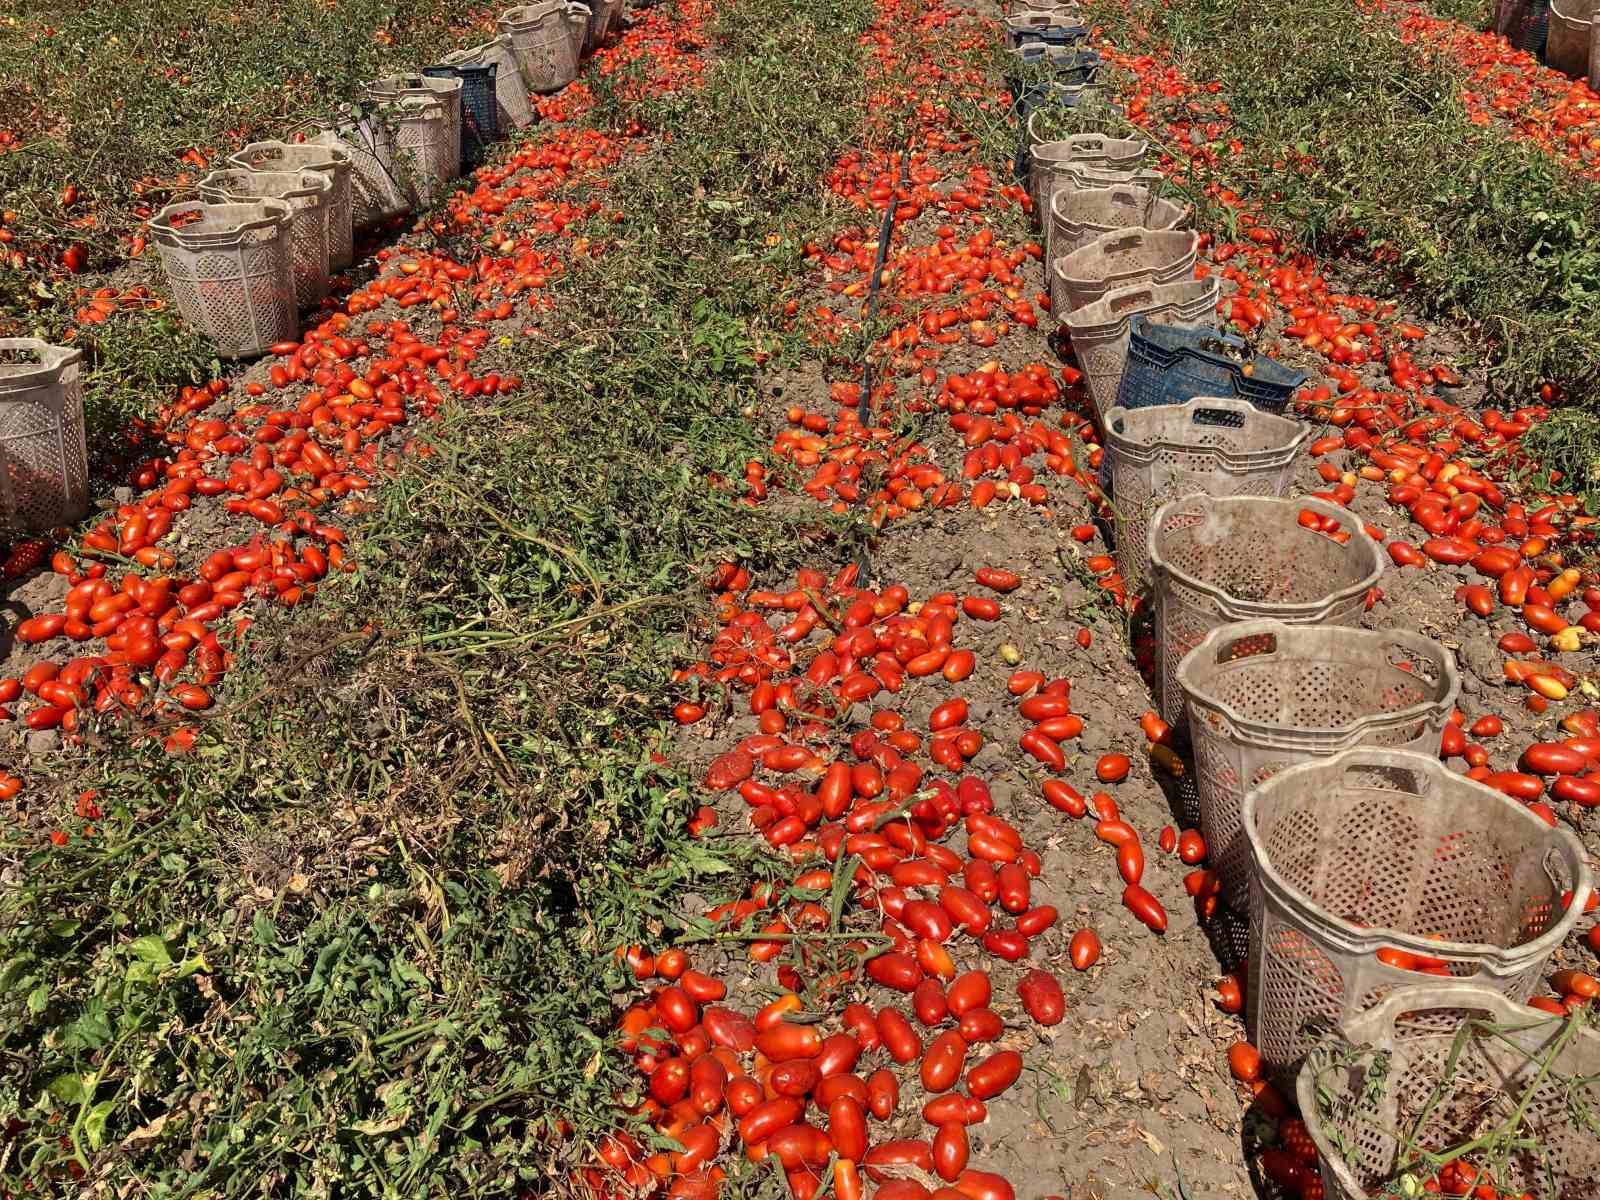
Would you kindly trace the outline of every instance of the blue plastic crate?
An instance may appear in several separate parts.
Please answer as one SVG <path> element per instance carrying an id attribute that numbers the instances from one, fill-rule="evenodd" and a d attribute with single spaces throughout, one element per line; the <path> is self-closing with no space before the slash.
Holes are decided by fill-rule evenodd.
<path id="1" fill-rule="evenodd" d="M 1094 82 L 1104 62 L 1095 50 L 1079 49 L 1068 55 L 1054 56 L 1050 64 L 1051 72 L 1050 84 L 1059 87 L 1072 87 L 1090 84 Z M 1035 44 L 1013 53 L 1023 63 L 1039 63 L 1045 60 L 1047 52 L 1053 48 L 1040 44 Z M 1005 81 L 1013 97 L 1019 97 L 1023 90 L 1023 81 L 1019 75 L 1006 74 Z"/>
<path id="2" fill-rule="evenodd" d="M 488 145 L 499 138 L 496 87 L 498 63 L 482 64 L 436 65 L 422 69 L 423 76 L 443 78 L 458 78 L 462 81 L 461 98 L 461 169 L 464 174 L 484 162 Z"/>
<path id="3" fill-rule="evenodd" d="M 1281 415 L 1295 390 L 1306 381 L 1307 375 L 1259 354 L 1245 364 L 1249 351 L 1245 341 L 1212 329 L 1162 325 L 1140 315 L 1131 321 L 1127 364 L 1118 390 L 1117 405 L 1128 409 L 1160 405 L 1181 404 L 1200 396 L 1235 396 L 1264 411 Z"/>

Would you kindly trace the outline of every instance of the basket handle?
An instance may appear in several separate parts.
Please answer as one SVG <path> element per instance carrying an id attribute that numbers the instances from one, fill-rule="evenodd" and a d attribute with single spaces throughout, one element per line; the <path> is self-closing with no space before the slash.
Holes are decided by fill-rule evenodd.
<path id="1" fill-rule="evenodd" d="M 1362 771 L 1377 768 L 1387 771 L 1396 789 L 1417 797 L 1424 797 L 1433 790 L 1432 781 L 1424 773 L 1377 758 L 1363 762 L 1349 764 L 1344 771 L 1346 780 Z"/>
<path id="2" fill-rule="evenodd" d="M 1214 662 L 1219 665 L 1253 658 L 1275 656 L 1279 650 L 1278 638 L 1275 632 L 1269 630 L 1256 633 L 1246 633 L 1218 644 Z"/>
<path id="3" fill-rule="evenodd" d="M 1345 1033 L 1358 1043 L 1369 1043 L 1381 1034 L 1392 1034 L 1396 1020 L 1402 1013 L 1437 1009 L 1470 1009 L 1480 1016 L 1502 1021 L 1515 1015 L 1517 1007 L 1498 991 L 1485 985 L 1462 982 L 1453 982 L 1446 985 L 1420 984 L 1395 988 L 1374 1005 L 1345 1023 Z M 1551 1022 L 1560 1020 L 1552 1015 Z"/>
<path id="4" fill-rule="evenodd" d="M 1121 314 L 1131 309 L 1146 308 L 1154 301 L 1153 289 L 1146 287 L 1131 287 L 1123 290 L 1107 299 L 1107 305 L 1112 314 Z"/>
<path id="5" fill-rule="evenodd" d="M 1190 413 L 1192 424 L 1197 425 L 1238 428 L 1240 424 L 1238 417 L 1248 417 L 1257 410 L 1246 401 L 1222 397 L 1205 397 L 1196 399 Z"/>
<path id="6" fill-rule="evenodd" d="M 1145 230 L 1133 229 L 1113 235 L 1114 240 L 1110 240 L 1102 249 L 1102 254 L 1123 253 L 1136 250 L 1145 244 Z"/>

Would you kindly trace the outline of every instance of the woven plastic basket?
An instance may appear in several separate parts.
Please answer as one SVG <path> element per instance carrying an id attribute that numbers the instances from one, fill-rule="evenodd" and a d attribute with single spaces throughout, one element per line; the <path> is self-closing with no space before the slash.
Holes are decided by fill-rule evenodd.
<path id="1" fill-rule="evenodd" d="M 1139 284 L 1109 292 L 1102 299 L 1065 314 L 1063 322 L 1069 334 L 1079 369 L 1084 373 L 1091 398 L 1101 416 L 1112 407 L 1126 360 L 1130 325 L 1135 315 L 1159 322 L 1215 327 L 1219 287 L 1217 278 L 1161 285 Z"/>
<path id="2" fill-rule="evenodd" d="M 1013 61 L 1012 69 L 1003 76 L 1008 90 L 1016 98 L 1040 88 L 1064 88 L 1088 86 L 1094 82 L 1102 65 L 1098 52 L 1074 46 L 1049 46 L 1042 42 L 1027 42 L 1013 48 L 1007 53 Z"/>
<path id="3" fill-rule="evenodd" d="M 1098 133 L 1082 133 L 1062 139 L 1033 141 L 1031 145 L 1029 186 L 1035 205 L 1035 213 L 1047 214 L 1057 186 L 1057 177 L 1071 167 L 1119 172 L 1132 172 L 1139 167 L 1148 149 L 1148 143 L 1141 140 L 1110 138 Z M 1031 114 L 1028 123 L 1031 138 L 1040 113 Z"/>
<path id="4" fill-rule="evenodd" d="M 509 129 L 526 127 L 534 120 L 534 111 L 529 101 L 529 89 L 524 81 L 509 36 L 502 34 L 491 41 L 447 54 L 441 61 L 446 66 L 494 65 L 497 69 L 494 82 L 499 134 L 503 136 Z"/>
<path id="5" fill-rule="evenodd" d="M 1457 981 L 1483 984 L 1520 1003 L 1539 982 L 1550 955 L 1575 926 L 1592 888 L 1582 849 L 1572 834 L 1547 824 L 1517 800 L 1450 771 L 1434 754 L 1363 747 L 1288 769 L 1245 794 L 1241 817 L 1254 862 L 1247 1026 L 1269 1072 L 1280 1081 L 1291 1081 L 1322 1027 L 1343 1022 L 1370 1008 L 1398 986 Z M 1569 888 L 1575 895 L 1565 909 L 1561 898 Z"/>
<path id="6" fill-rule="evenodd" d="M 1114 497 L 1117 566 L 1131 592 L 1149 581 L 1148 526 L 1155 511 L 1168 497 L 1198 492 L 1213 496 L 1247 495 L 1281 497 L 1293 479 L 1297 457 L 1314 430 L 1297 421 L 1264 413 L 1235 398 L 1198 398 L 1182 405 L 1129 410 L 1114 408 L 1104 414 L 1103 449 L 1110 494 Z"/>
<path id="7" fill-rule="evenodd" d="M 1240 825 L 1243 794 L 1286 768 L 1362 745 L 1437 754 L 1441 733 L 1458 697 L 1460 681 L 1451 653 L 1430 638 L 1400 630 L 1373 631 L 1335 626 L 1290 625 L 1270 620 L 1236 622 L 1213 630 L 1178 665 L 1177 680 L 1188 707 L 1189 733 L 1194 752 L 1201 827 L 1208 849 L 1208 864 L 1220 876 L 1224 900 L 1238 912 L 1248 911 L 1252 859 Z"/>
<path id="8" fill-rule="evenodd" d="M 201 199 L 209 203 L 249 202 L 263 197 L 284 200 L 291 208 L 291 240 L 296 304 L 303 310 L 315 306 L 329 293 L 329 244 L 328 203 L 333 184 L 326 175 L 313 171 L 260 171 L 237 168 L 210 172 L 197 183 Z"/>
<path id="9" fill-rule="evenodd" d="M 455 76 L 443 78 L 414 74 L 379 78 L 368 85 L 368 95 L 384 105 L 397 105 L 395 146 L 397 161 L 403 165 L 409 154 L 417 179 L 417 201 L 420 206 L 429 205 L 440 193 L 440 187 L 459 176 L 462 159 L 463 81 Z M 442 129 L 436 125 L 428 107 L 430 103 L 437 106 L 443 117 Z"/>
<path id="10" fill-rule="evenodd" d="M 1130 336 L 1127 366 L 1117 398 L 1117 405 L 1131 409 L 1154 405 L 1183 403 L 1197 396 L 1233 395 L 1242 398 L 1271 413 L 1282 413 L 1294 391 L 1306 381 L 1307 375 L 1259 354 L 1245 361 L 1249 352 L 1245 343 L 1237 337 L 1135 321 Z"/>
<path id="11" fill-rule="evenodd" d="M 263 354 L 276 342 L 296 339 L 299 330 L 295 298 L 290 205 L 282 200 L 264 199 L 249 203 L 209 204 L 197 201 L 167 205 L 148 224 L 159 249 L 168 281 L 186 321 L 213 339 L 222 357 L 245 357 Z"/>
<path id="12" fill-rule="evenodd" d="M 1067 256 L 1105 233 L 1134 228 L 1162 231 L 1174 229 L 1186 224 L 1190 214 L 1187 208 L 1157 197 L 1149 188 L 1133 185 L 1119 185 L 1110 188 L 1058 190 L 1051 206 L 1046 234 L 1047 261 Z"/>
<path id="13" fill-rule="evenodd" d="M 326 199 L 328 270 L 340 271 L 353 263 L 353 230 L 351 188 L 352 159 L 348 152 L 336 146 L 295 145 L 286 142 L 269 140 L 248 144 L 229 158 L 230 164 L 253 171 L 276 172 L 316 171 L 329 179 L 331 187 Z"/>
<path id="14" fill-rule="evenodd" d="M 87 512 L 89 499 L 80 351 L 26 338 L 0 338 L 0 495 L 0 526 L 12 533 L 35 532 L 78 522 Z"/>
<path id="15" fill-rule="evenodd" d="M 1590 1200 L 1600 1194 L 1600 1033 L 1591 1028 L 1568 1030 L 1565 1019 L 1511 1002 L 1491 988 L 1460 984 L 1441 987 L 1422 985 L 1397 988 L 1370 1010 L 1345 1022 L 1339 1034 L 1313 1050 L 1297 1077 L 1296 1098 L 1319 1155 L 1327 1200 L 1363 1200 L 1410 1169 L 1419 1176 L 1415 1150 L 1442 1156 L 1522 1115 L 1513 1132 L 1523 1141 L 1494 1168 L 1494 1182 L 1505 1197 L 1529 1191 L 1543 1200 Z"/>
<path id="16" fill-rule="evenodd" d="M 1112 231 L 1098 237 L 1068 255 L 1051 260 L 1050 285 L 1052 312 L 1060 317 L 1104 297 L 1110 291 L 1141 284 L 1168 284 L 1192 279 L 1198 251 L 1198 234 L 1187 230 L 1153 231 L 1140 228 Z"/>
<path id="17" fill-rule="evenodd" d="M 1179 663 L 1212 629 L 1241 620 L 1268 618 L 1295 624 L 1358 625 L 1368 592 L 1384 572 L 1384 557 L 1375 541 L 1364 534 L 1354 514 L 1318 500 L 1191 494 L 1163 504 L 1149 524 L 1147 548 L 1154 601 L 1159 700 L 1162 716 L 1176 726 L 1184 716 L 1183 694 L 1176 677 Z M 1302 511 L 1341 522 L 1350 539 L 1344 542 L 1300 524 Z"/>
<path id="18" fill-rule="evenodd" d="M 1052 237 L 1060 237 L 1060 227 L 1076 222 L 1070 215 L 1075 206 L 1072 200 L 1063 198 L 1070 194 L 1118 188 L 1139 187 L 1158 197 L 1167 181 L 1157 170 L 1146 168 L 1112 169 L 1102 165 L 1071 162 L 1050 173 L 1048 185 L 1049 204 L 1041 211 L 1052 214 L 1052 219 L 1046 229 L 1046 247 L 1048 251 Z M 1170 202 L 1155 200 L 1145 219 L 1150 221 L 1154 215 L 1163 212 Z M 1098 235 L 1090 234 L 1091 241 Z"/>
<path id="19" fill-rule="evenodd" d="M 460 81 L 461 120 L 459 174 L 465 174 L 484 161 L 489 145 L 499 138 L 498 106 L 496 96 L 496 80 L 498 65 L 493 63 L 463 64 L 441 64 L 424 68 L 422 74 L 429 78 L 454 78 Z"/>
<path id="20" fill-rule="evenodd" d="M 1589 71 L 1590 43 L 1596 9 L 1597 0 L 1552 0 L 1550 6 L 1545 58 L 1549 66 L 1573 78 L 1587 79 Z"/>
<path id="21" fill-rule="evenodd" d="M 509 38 L 525 84 L 533 92 L 547 93 L 558 91 L 577 77 L 581 44 L 574 44 L 573 25 L 575 17 L 561 0 L 545 0 L 541 3 L 514 7 L 501 14 L 497 28 Z M 585 30 L 587 26 L 587 12 L 585 8 L 583 18 Z"/>

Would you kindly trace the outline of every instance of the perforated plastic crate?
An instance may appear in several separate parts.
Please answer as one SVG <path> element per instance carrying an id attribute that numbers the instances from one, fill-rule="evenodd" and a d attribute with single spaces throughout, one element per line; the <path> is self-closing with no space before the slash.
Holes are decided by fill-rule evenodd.
<path id="1" fill-rule="evenodd" d="M 299 332 L 294 283 L 290 205 L 281 200 L 263 199 L 250 203 L 208 204 L 199 200 L 166 206 L 150 221 L 149 230 L 159 249 L 169 285 L 186 320 L 215 341 L 219 354 L 228 358 L 262 355 L 276 342 L 294 340 Z"/>
<path id="2" fill-rule="evenodd" d="M 1187 230 L 1155 231 L 1139 228 L 1104 233 L 1068 255 L 1057 257 L 1050 262 L 1050 289 L 1053 313 L 1062 318 L 1073 310 L 1103 298 L 1110 291 L 1141 284 L 1164 284 L 1182 282 L 1193 277 L 1198 251 L 1198 234 Z"/>
<path id="3" fill-rule="evenodd" d="M 1181 405 L 1129 410 L 1114 408 L 1104 415 L 1104 490 L 1114 498 L 1115 546 L 1119 570 L 1131 592 L 1149 582 L 1148 528 L 1156 509 L 1171 496 L 1198 493 L 1214 496 L 1251 495 L 1281 497 L 1293 479 L 1296 459 L 1314 430 L 1298 421 L 1261 412 L 1247 402 L 1232 398 L 1202 397 Z"/>
<path id="4" fill-rule="evenodd" d="M 81 351 L 27 338 L 0 338 L 0 526 L 10 533 L 31 533 L 78 522 L 88 510 L 88 474 L 84 425 Z"/>
<path id="5" fill-rule="evenodd" d="M 1510 1123 L 1517 1145 L 1493 1168 L 1504 1197 L 1530 1191 L 1549 1200 L 1579 1200 L 1600 1195 L 1600 1136 L 1585 1115 L 1600 1113 L 1600 1033 L 1591 1028 L 1569 1030 L 1565 1019 L 1512 1002 L 1492 988 L 1459 984 L 1398 987 L 1370 1010 L 1345 1022 L 1337 1035 L 1313 1050 L 1297 1077 L 1296 1097 L 1319 1157 L 1328 1200 L 1366 1200 L 1372 1193 L 1403 1190 L 1402 1173 L 1429 1174 L 1417 1152 L 1443 1155 L 1485 1132 Z"/>
<path id="6" fill-rule="evenodd" d="M 1163 718 L 1175 726 L 1184 719 L 1184 701 L 1177 679 L 1178 664 L 1212 629 L 1241 620 L 1267 618 L 1298 624 L 1359 625 L 1367 594 L 1382 576 L 1385 560 L 1376 541 L 1365 535 L 1355 514 L 1319 500 L 1191 494 L 1165 503 L 1151 520 L 1147 542 L 1154 601 L 1159 700 Z M 1301 523 L 1302 512 L 1339 523 L 1348 541 Z"/>
<path id="7" fill-rule="evenodd" d="M 271 139 L 248 144 L 229 158 L 229 164 L 254 171 L 315 171 L 330 179 L 331 188 L 327 201 L 328 267 L 330 271 L 340 271 L 353 263 L 353 219 L 351 183 L 352 159 L 348 151 L 338 146 L 295 144 Z"/>
<path id="8" fill-rule="evenodd" d="M 511 129 L 527 127 L 533 121 L 535 114 L 529 99 L 529 89 L 524 81 L 509 36 L 502 33 L 491 41 L 447 54 L 441 61 L 448 66 L 493 64 L 497 68 L 494 83 L 497 112 L 497 133 L 502 136 Z"/>
<path id="9" fill-rule="evenodd" d="M 1244 793 L 1288 767 L 1362 745 L 1438 754 L 1440 736 L 1458 697 L 1460 682 L 1452 654 L 1433 640 L 1402 630 L 1375 631 L 1335 626 L 1292 625 L 1270 620 L 1235 622 L 1213 630 L 1178 665 L 1177 680 L 1185 698 L 1196 765 L 1196 786 L 1209 866 L 1220 876 L 1224 900 L 1241 914 L 1248 906 L 1252 862 L 1239 817 Z"/>
<path id="10" fill-rule="evenodd" d="M 587 30 L 589 11 L 586 6 L 566 4 L 559 0 L 544 0 L 540 3 L 514 7 L 505 11 L 499 19 L 499 29 L 509 37 L 525 83 L 531 91 L 545 93 L 558 91 L 576 78 L 583 38 Z"/>
<path id="11" fill-rule="evenodd" d="M 1576 924 L 1593 886 L 1580 844 L 1568 831 L 1547 824 L 1520 802 L 1450 770 L 1433 754 L 1363 747 L 1286 770 L 1245 794 L 1241 817 L 1254 861 L 1247 1027 L 1270 1075 L 1291 1082 L 1322 1028 L 1349 1020 L 1407 984 L 1480 983 L 1518 1003 L 1532 994 L 1552 953 Z M 1562 908 L 1566 890 L 1574 892 L 1572 904 Z"/>
<path id="12" fill-rule="evenodd" d="M 316 306 L 329 292 L 329 202 L 333 182 L 324 174 L 313 171 L 261 171 L 237 168 L 210 172 L 197 183 L 201 198 L 209 203 L 248 202 L 262 198 L 283 199 L 291 208 L 291 237 L 296 303 L 302 310 Z"/>

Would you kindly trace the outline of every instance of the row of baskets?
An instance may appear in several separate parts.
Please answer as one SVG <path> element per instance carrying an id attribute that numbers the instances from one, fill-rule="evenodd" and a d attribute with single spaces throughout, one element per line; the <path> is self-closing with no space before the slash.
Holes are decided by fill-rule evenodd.
<path id="1" fill-rule="evenodd" d="M 1249 918 L 1249 1031 L 1270 1074 L 1287 1083 L 1303 1068 L 1303 1114 L 1319 1139 L 1328 1194 L 1355 1200 L 1388 1181 L 1410 1147 L 1383 1138 L 1384 1121 L 1416 1103 L 1439 1043 L 1475 1028 L 1465 1014 L 1543 1016 L 1521 1008 L 1580 914 L 1592 886 L 1579 842 L 1507 796 L 1452 772 L 1437 757 L 1440 737 L 1460 686 L 1452 652 L 1420 634 L 1358 627 L 1385 560 L 1352 513 L 1324 502 L 1284 497 L 1310 429 L 1278 414 L 1303 377 L 1264 358 L 1248 362 L 1211 327 L 1217 286 L 1193 279 L 1197 243 L 1174 206 L 1158 211 L 1155 179 L 1141 178 L 1144 143 L 1102 132 L 1041 136 L 1063 109 L 1081 118 L 1089 88 L 1079 85 L 1057 106 L 1045 98 L 1023 115 L 1036 211 L 1045 215 L 1054 310 L 1063 317 L 1100 414 L 1119 565 L 1130 586 L 1147 584 L 1153 596 L 1158 706 L 1193 744 L 1198 815 L 1223 900 Z M 1530 1104 L 1547 1147 L 1523 1154 L 1507 1176 L 1553 1200 L 1598 1194 L 1600 1140 L 1559 1103 Z M 1388 1046 L 1412 1045 L 1414 1062 L 1396 1049 L 1379 1119 L 1369 1121 L 1352 1062 L 1319 1048 L 1332 1027 L 1358 1038 L 1382 1025 Z M 1446 1148 L 1460 1114 L 1420 1113 L 1417 1137 L 1431 1149 Z M 1512 1108 L 1522 1099 L 1511 1071 L 1492 1078 Z M 1593 1064 L 1595 1045 L 1571 1049 Z"/>
<path id="2" fill-rule="evenodd" d="M 450 182 L 482 162 L 487 145 L 535 120 L 529 92 L 554 92 L 575 78 L 581 57 L 621 22 L 623 0 L 598 0 L 592 5 L 545 0 L 502 13 L 496 39 L 455 52 L 417 73 L 380 78 L 369 85 L 361 102 L 334 122 L 295 129 L 287 139 L 252 142 L 198 182 L 198 198 L 167 206 L 152 218 L 149 228 L 180 311 L 188 322 L 211 337 L 224 357 L 250 357 L 298 335 L 300 311 L 319 305 L 330 289 L 330 276 L 354 262 L 354 233 L 434 202 Z M 0 527 L 13 532 L 30 532 L 76 522 L 88 508 L 81 352 L 30 339 L 0 339 L 0 407 L 8 431 L 0 442 Z"/>
<path id="3" fill-rule="evenodd" d="M 1101 420 L 1115 407 L 1131 409 L 1217 395 L 1241 397 L 1265 412 L 1282 412 L 1306 376 L 1249 350 L 1243 341 L 1216 329 L 1219 286 L 1215 278 L 1195 279 L 1198 240 L 1188 206 L 1163 195 L 1164 177 L 1145 165 L 1149 147 L 1145 140 L 1095 131 L 1053 135 L 1050 127 L 1067 111 L 1073 124 L 1084 123 L 1092 105 L 1092 81 L 1067 85 L 1052 101 L 1042 100 L 1023 119 L 1026 180 L 1043 231 L 1052 309 L 1065 328 Z"/>
<path id="4" fill-rule="evenodd" d="M 348 106 L 338 120 L 297 129 L 289 140 L 253 142 L 231 157 L 229 169 L 214 171 L 198 182 L 198 199 L 168 205 L 149 222 L 170 285 L 184 318 L 210 336 L 225 357 L 250 357 L 299 334 L 298 311 L 317 305 L 328 293 L 331 275 L 352 263 L 354 233 L 435 203 L 453 180 L 482 162 L 487 146 L 511 129 L 527 126 L 535 117 L 529 93 L 557 90 L 575 78 L 582 52 L 605 35 L 621 15 L 621 0 L 598 0 L 595 6 L 546 0 L 504 12 L 497 39 L 459 52 L 417 73 L 385 77 L 369 83 L 360 106 Z"/>

